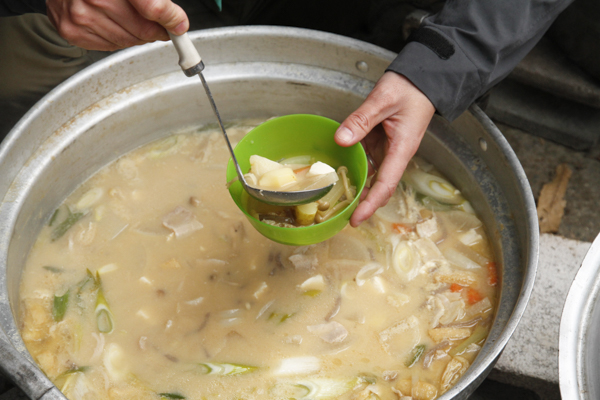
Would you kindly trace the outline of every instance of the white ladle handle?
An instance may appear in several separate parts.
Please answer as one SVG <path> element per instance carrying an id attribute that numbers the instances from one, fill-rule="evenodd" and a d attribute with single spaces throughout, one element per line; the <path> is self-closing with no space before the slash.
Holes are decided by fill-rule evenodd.
<path id="1" fill-rule="evenodd" d="M 188 76 L 192 76 L 197 74 L 205 68 L 201 58 L 192 41 L 186 32 L 182 35 L 176 35 L 169 33 L 170 37 L 179 56 L 179 64 L 183 71 Z"/>

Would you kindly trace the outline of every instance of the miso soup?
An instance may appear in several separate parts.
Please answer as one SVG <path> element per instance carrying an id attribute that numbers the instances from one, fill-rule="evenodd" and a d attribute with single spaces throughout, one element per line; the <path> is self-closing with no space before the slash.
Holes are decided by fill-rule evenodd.
<path id="1" fill-rule="evenodd" d="M 71 400 L 116 399 L 395 399 L 435 399 L 456 383 L 477 356 L 492 323 L 498 284 L 496 266 L 484 226 L 460 192 L 427 162 L 416 158 L 387 206 L 358 228 L 348 227 L 326 242 L 304 247 L 285 246 L 270 241 L 255 231 L 232 201 L 225 186 L 225 170 L 229 155 L 218 131 L 191 130 L 148 145 L 120 158 L 83 184 L 48 219 L 28 257 L 20 290 L 20 331 L 30 354 L 52 381 Z M 238 141 L 251 127 L 240 123 L 228 131 Z"/>

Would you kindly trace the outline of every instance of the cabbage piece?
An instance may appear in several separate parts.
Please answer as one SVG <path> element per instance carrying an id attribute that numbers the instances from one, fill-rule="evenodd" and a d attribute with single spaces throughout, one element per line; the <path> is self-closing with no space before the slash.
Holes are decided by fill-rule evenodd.
<path id="1" fill-rule="evenodd" d="M 300 357 L 295 357 L 287 358 L 282 360 L 279 366 L 274 372 L 274 374 L 279 376 L 300 375 L 306 375 L 316 373 L 321 369 L 321 363 L 319 358 L 312 356 L 302 356 Z"/>
<path id="2" fill-rule="evenodd" d="M 445 219 L 448 222 L 453 226 L 455 230 L 460 231 L 465 231 L 478 228 L 483 225 L 481 221 L 478 217 L 471 213 L 466 212 L 462 211 L 454 210 L 452 211 L 441 212 L 437 214 L 439 218 Z"/>
<path id="3" fill-rule="evenodd" d="M 464 233 L 462 233 L 459 237 L 460 242 L 467 246 L 472 246 L 482 242 L 483 240 L 483 236 L 478 233 L 477 233 L 475 229 L 470 229 Z"/>
<path id="4" fill-rule="evenodd" d="M 363 286 L 367 281 L 384 272 L 384 266 L 376 262 L 372 262 L 367 264 L 360 269 L 356 275 L 356 284 L 359 286 Z"/>
<path id="5" fill-rule="evenodd" d="M 110 343 L 105 349 L 103 360 L 103 364 L 109 376 L 115 381 L 119 381 L 125 378 L 129 371 L 126 361 L 126 356 L 121 348 L 118 344 L 114 343 Z"/>
<path id="6" fill-rule="evenodd" d="M 329 255 L 330 259 L 343 260 L 370 261 L 370 254 L 368 249 L 364 243 L 359 239 L 349 234 L 341 232 L 329 239 Z"/>
<path id="7" fill-rule="evenodd" d="M 335 321 L 331 321 L 327 323 L 309 326 L 307 326 L 308 331 L 317 335 L 324 341 L 328 343 L 340 343 L 347 337 L 348 333 L 347 329 L 341 324 Z"/>
<path id="8" fill-rule="evenodd" d="M 445 260 L 441 252 L 435 243 L 431 239 L 427 238 L 420 238 L 414 242 L 414 246 L 418 251 L 421 256 L 422 262 L 424 263 L 441 260 Z"/>
<path id="9" fill-rule="evenodd" d="M 164 216 L 162 220 L 163 226 L 171 230 L 177 238 L 180 238 L 188 235 L 198 230 L 203 228 L 203 224 L 196 220 L 196 218 L 194 214 L 188 210 L 180 206 L 179 206 L 168 214 Z"/>
<path id="10" fill-rule="evenodd" d="M 321 291 L 325 289 L 326 285 L 325 281 L 322 275 L 320 274 L 319 274 L 310 278 L 309 278 L 305 281 L 299 286 L 303 291 L 307 291 L 316 290 Z"/>
<path id="11" fill-rule="evenodd" d="M 459 251 L 453 248 L 446 248 L 443 250 L 443 254 L 449 262 L 450 261 L 453 265 L 461 268 L 468 269 L 480 269 L 481 265 L 473 261 L 469 258 Z"/>
<path id="12" fill-rule="evenodd" d="M 295 381 L 290 380 L 286 381 L 278 381 L 272 389 L 272 395 L 276 398 L 288 398 L 312 400 L 322 400 L 335 399 L 356 388 L 365 382 L 360 378 L 341 379 L 323 378 L 314 378 Z"/>

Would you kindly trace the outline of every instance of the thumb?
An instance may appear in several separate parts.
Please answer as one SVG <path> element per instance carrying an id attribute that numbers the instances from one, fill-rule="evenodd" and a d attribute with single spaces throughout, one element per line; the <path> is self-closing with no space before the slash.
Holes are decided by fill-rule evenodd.
<path id="1" fill-rule="evenodd" d="M 186 32 L 189 28 L 189 21 L 186 14 L 181 7 L 177 5 L 170 0 L 129 0 L 135 9 L 145 18 L 158 23 L 163 26 L 166 30 L 177 35 L 180 35 Z"/>
<path id="2" fill-rule="evenodd" d="M 359 142 L 381 122 L 386 118 L 382 115 L 381 110 L 376 106 L 374 101 L 368 96 L 364 103 L 355 111 L 345 119 L 337 130 L 334 137 L 336 142 L 338 145 L 347 147 Z"/>

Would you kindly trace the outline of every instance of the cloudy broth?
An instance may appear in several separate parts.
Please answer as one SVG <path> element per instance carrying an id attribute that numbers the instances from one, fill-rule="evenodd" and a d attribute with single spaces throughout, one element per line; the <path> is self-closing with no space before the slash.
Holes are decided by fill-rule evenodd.
<path id="1" fill-rule="evenodd" d="M 492 322 L 499 284 L 494 257 L 483 226 L 465 199 L 429 163 L 415 158 L 390 203 L 358 228 L 348 227 L 327 242 L 305 247 L 284 246 L 270 241 L 255 231 L 233 202 L 223 182 L 228 155 L 219 132 L 202 130 L 176 134 L 127 154 L 95 175 L 66 199 L 41 232 L 27 259 L 20 290 L 20 332 L 33 358 L 69 399 L 383 399 L 435 399 L 455 384 L 478 354 Z M 251 128 L 242 122 L 227 131 L 236 142 Z"/>

